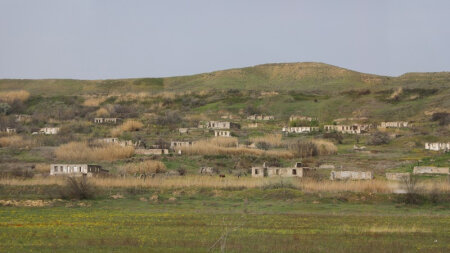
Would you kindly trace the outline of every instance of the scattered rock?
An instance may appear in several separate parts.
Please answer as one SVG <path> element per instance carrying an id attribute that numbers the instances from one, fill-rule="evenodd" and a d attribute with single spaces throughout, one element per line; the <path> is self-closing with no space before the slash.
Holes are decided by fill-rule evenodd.
<path id="1" fill-rule="evenodd" d="M 124 197 L 124 196 L 118 193 L 119 194 L 111 195 L 111 198 L 116 199 L 123 199 Z"/>

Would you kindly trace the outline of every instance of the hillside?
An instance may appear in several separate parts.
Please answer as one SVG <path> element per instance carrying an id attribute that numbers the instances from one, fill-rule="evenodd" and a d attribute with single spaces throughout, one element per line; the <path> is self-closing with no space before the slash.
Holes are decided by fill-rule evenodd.
<path id="1" fill-rule="evenodd" d="M 237 89 L 270 90 L 319 90 L 344 86 L 348 88 L 374 84 L 384 84 L 390 79 L 387 77 L 361 73 L 334 66 L 321 63 L 287 63 L 259 65 L 252 67 L 225 70 L 188 76 L 161 78 L 126 79 L 106 80 L 87 80 L 53 79 L 30 80 L 26 79 L 8 79 L 0 80 L 0 89 L 22 89 L 27 90 L 36 95 L 76 95 L 97 93 L 126 92 L 158 92 L 164 90 L 173 90 L 178 91 L 212 89 Z"/>

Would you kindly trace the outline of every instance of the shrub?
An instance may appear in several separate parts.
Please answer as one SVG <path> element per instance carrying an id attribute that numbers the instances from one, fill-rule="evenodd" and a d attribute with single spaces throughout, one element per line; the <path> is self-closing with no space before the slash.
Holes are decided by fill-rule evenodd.
<path id="1" fill-rule="evenodd" d="M 182 117 L 177 112 L 173 111 L 167 111 L 169 112 L 165 112 L 163 115 L 159 115 L 156 119 L 156 124 L 163 126 L 172 126 L 177 124 L 182 121 Z"/>
<path id="2" fill-rule="evenodd" d="M 336 132 L 332 132 L 330 133 L 325 133 L 323 136 L 323 138 L 336 140 L 335 141 L 339 144 L 342 144 L 343 142 L 343 137 L 341 133 Z"/>
<path id="3" fill-rule="evenodd" d="M 383 132 L 375 132 L 370 138 L 367 142 L 368 145 L 378 145 L 387 144 L 390 142 L 390 138 L 388 134 Z"/>
<path id="4" fill-rule="evenodd" d="M 336 154 L 337 152 L 337 147 L 331 142 L 324 140 L 310 140 L 306 141 L 302 140 L 298 140 L 290 145 L 289 148 L 293 154 L 297 157 L 307 157 L 321 155 L 325 155 Z"/>
<path id="5" fill-rule="evenodd" d="M 0 114 L 4 115 L 8 114 L 11 110 L 11 106 L 7 103 L 0 103 Z"/>
<path id="6" fill-rule="evenodd" d="M 80 161 L 112 161 L 131 157 L 134 153 L 134 147 L 123 147 L 119 145 L 115 144 L 104 145 L 94 146 L 90 146 L 84 142 L 71 142 L 66 144 L 62 145 L 55 150 L 55 155 L 59 160 Z"/>
<path id="7" fill-rule="evenodd" d="M 433 113 L 432 117 L 432 121 L 439 121 L 439 125 L 446 125 L 450 124 L 450 113 L 444 112 L 441 112 L 437 113 Z"/>
<path id="8" fill-rule="evenodd" d="M 90 199 L 94 198 L 95 194 L 95 191 L 94 186 L 89 183 L 86 177 L 83 176 L 78 178 L 74 177 L 67 177 L 65 186 L 63 188 L 62 187 L 60 192 L 61 198 L 66 199 L 78 199 L 76 200 Z"/>

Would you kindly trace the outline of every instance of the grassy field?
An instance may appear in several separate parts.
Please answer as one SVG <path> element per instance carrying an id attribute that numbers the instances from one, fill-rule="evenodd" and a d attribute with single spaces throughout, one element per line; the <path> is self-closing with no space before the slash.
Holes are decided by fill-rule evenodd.
<path id="1" fill-rule="evenodd" d="M 209 189 L 200 189 L 195 193 L 188 193 L 194 189 L 186 189 L 178 191 L 131 193 L 122 192 L 119 199 L 103 198 L 87 201 L 55 201 L 48 207 L 0 207 L 0 252 L 190 252 L 219 252 L 223 250 L 227 252 L 448 252 L 450 248 L 450 210 L 448 204 L 437 205 L 408 206 L 391 203 L 391 195 L 375 195 L 363 194 L 336 196 L 305 194 L 291 189 L 241 190 L 231 190 L 220 192 Z M 116 194 L 117 190 L 110 193 Z"/>

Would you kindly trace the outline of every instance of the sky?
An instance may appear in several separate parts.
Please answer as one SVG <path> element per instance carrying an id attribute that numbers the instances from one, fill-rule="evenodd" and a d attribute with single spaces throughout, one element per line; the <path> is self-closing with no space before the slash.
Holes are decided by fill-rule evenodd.
<path id="1" fill-rule="evenodd" d="M 272 0 L 164 0 L 158 1 L 140 0 L 0 0 L 0 78 L 55 78 L 100 79 L 173 76 L 188 75 L 225 69 L 281 62 L 322 62 L 358 71 L 383 75 L 397 76 L 407 72 L 427 72 L 450 71 L 450 1 L 426 0 L 312 0 L 308 1 Z"/>

